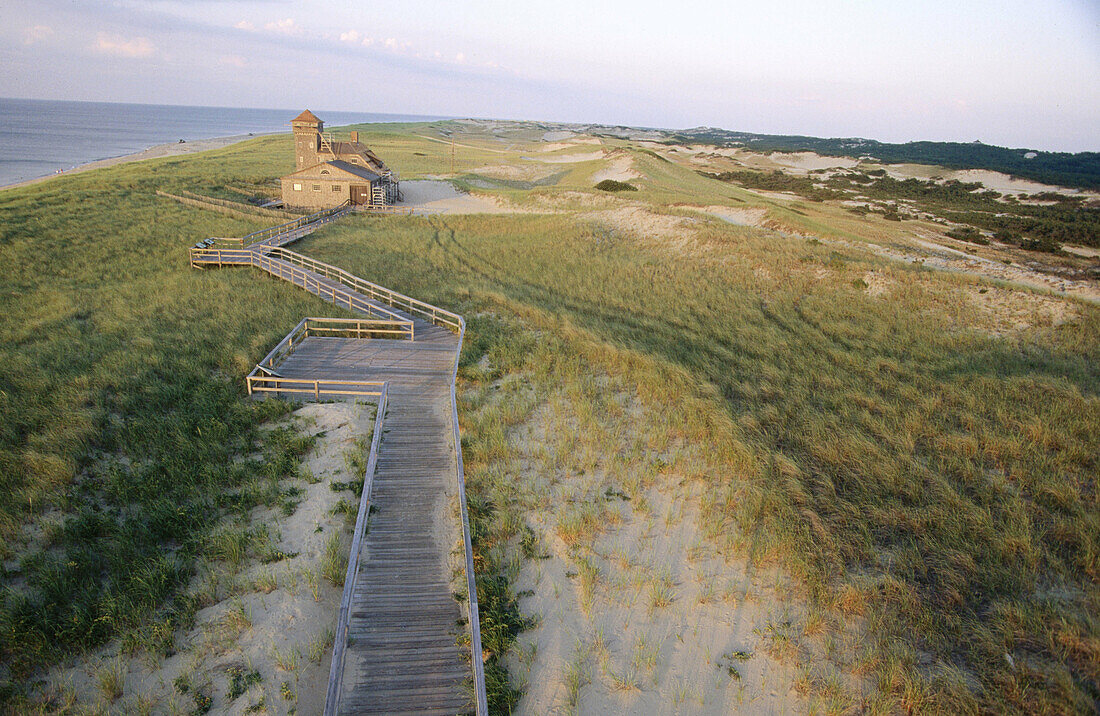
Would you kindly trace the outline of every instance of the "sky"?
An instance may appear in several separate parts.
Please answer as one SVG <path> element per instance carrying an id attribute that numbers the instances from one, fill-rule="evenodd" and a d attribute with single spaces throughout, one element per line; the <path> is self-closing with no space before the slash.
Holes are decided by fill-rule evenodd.
<path id="1" fill-rule="evenodd" d="M 0 8 L 0 97 L 352 111 L 615 124 L 668 128 L 711 126 L 758 133 L 871 138 L 894 143 L 915 140 L 966 141 L 1057 151 L 1100 151 L 1100 0 L 865 0 L 678 1 L 558 0 L 538 3 L 471 0 L 379 2 L 320 0 L 4 0 Z"/>

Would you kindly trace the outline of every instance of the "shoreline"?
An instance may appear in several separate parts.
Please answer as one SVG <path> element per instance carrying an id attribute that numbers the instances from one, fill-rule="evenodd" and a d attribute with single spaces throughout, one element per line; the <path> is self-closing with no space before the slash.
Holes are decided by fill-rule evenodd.
<path id="1" fill-rule="evenodd" d="M 59 177 L 136 161 L 195 153 L 222 148 L 251 139 L 283 133 L 281 132 L 262 132 L 258 133 L 241 134 L 188 141 L 154 145 L 133 153 L 88 162 L 60 172 L 7 184 L 0 185 L 0 191 L 33 185 Z"/>

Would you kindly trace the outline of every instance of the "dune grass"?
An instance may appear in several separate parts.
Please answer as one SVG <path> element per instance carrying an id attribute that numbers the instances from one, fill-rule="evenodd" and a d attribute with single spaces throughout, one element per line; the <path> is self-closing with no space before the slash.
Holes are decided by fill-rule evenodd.
<path id="1" fill-rule="evenodd" d="M 814 605 L 863 622 L 874 647 L 865 663 L 877 686 L 876 710 L 1085 709 L 1100 696 L 1095 666 L 1100 640 L 1097 615 L 1100 521 L 1094 482 L 1098 470 L 1100 310 L 1081 304 L 1077 321 L 1004 340 L 971 329 L 939 298 L 974 280 L 897 267 L 795 238 L 736 228 L 703 226 L 705 242 L 722 247 L 737 260 L 703 259 L 593 228 L 568 216 L 485 216 L 351 221 L 303 243 L 303 251 L 413 295 L 472 314 L 502 315 L 506 323 L 471 319 L 464 377 L 481 380 L 472 366 L 491 346 L 498 371 L 553 372 L 578 356 L 630 377 L 640 394 L 665 410 L 668 434 L 710 448 L 694 479 L 704 482 L 705 533 L 725 549 L 779 561 L 801 580 Z M 474 499 L 485 498 L 500 513 L 483 528 L 505 538 L 516 523 L 502 495 L 479 495 L 477 466 L 504 449 L 501 437 L 484 447 L 473 425 L 467 460 Z M 889 302 L 869 297 L 854 280 L 869 268 L 890 272 L 899 285 Z M 508 335 L 538 329 L 538 348 Z M 566 535 L 577 520 L 564 514 Z"/>
<path id="2" fill-rule="evenodd" d="M 0 325 L 0 526 L 0 551 L 4 560 L 0 609 L 0 697 L 14 703 L 24 697 L 32 675 L 62 658 L 122 637 L 126 649 L 170 650 L 174 630 L 189 620 L 193 605 L 181 596 L 197 556 L 225 547 L 211 531 L 221 516 L 281 501 L 277 481 L 294 470 L 308 443 L 287 430 L 262 435 L 258 426 L 288 409 L 279 401 L 245 401 L 241 376 L 304 315 L 342 315 L 339 311 L 291 286 L 244 271 L 197 271 L 189 267 L 185 247 L 204 236 L 237 236 L 269 223 L 271 219 L 244 220 L 186 206 L 155 195 L 155 190 L 195 190 L 231 182 L 265 182 L 286 163 L 285 138 L 267 138 L 195 157 L 169 158 L 54 179 L 39 185 L 0 192 L 0 254 L 5 268 L 0 295 L 4 320 Z"/>
<path id="3" fill-rule="evenodd" d="M 518 696 L 502 662 L 525 622 L 511 589 L 516 553 L 537 559 L 537 539 L 523 530 L 524 486 L 508 478 L 509 431 L 529 418 L 548 386 L 564 392 L 588 421 L 604 408 L 592 371 L 616 376 L 659 416 L 646 438 L 659 447 L 676 441 L 706 448 L 677 468 L 703 489 L 703 533 L 724 551 L 777 561 L 798 578 L 813 606 L 863 625 L 870 647 L 859 668 L 872 676 L 877 696 L 860 706 L 882 711 L 1087 711 L 1099 699 L 1100 523 L 1095 477 L 1100 470 L 1100 310 L 1076 303 L 1077 319 L 1004 339 L 989 337 L 956 300 L 975 280 L 898 266 L 797 238 L 704 221 L 694 229 L 697 251 L 565 215 L 442 217 L 354 217 L 302 241 L 301 251 L 403 292 L 466 314 L 470 324 L 460 372 L 464 445 L 490 690 L 496 710 L 507 710 Z M 263 441 L 257 426 L 282 410 L 279 403 L 244 401 L 240 378 L 303 315 L 341 315 L 339 311 L 288 285 L 245 271 L 193 271 L 182 248 L 205 235 L 238 236 L 266 223 L 208 212 L 154 196 L 155 189 L 223 196 L 225 186 L 262 185 L 292 168 L 289 137 L 271 137 L 200 155 L 127 165 L 0 193 L 0 255 L 4 260 L 0 362 L 0 526 L 5 564 L 0 612 L 3 697 L 16 704 L 29 677 L 63 657 L 122 636 L 137 647 L 163 651 L 192 608 L 180 597 L 194 557 L 208 548 L 217 516 L 279 499 L 269 484 L 295 468 L 304 445 L 285 432 Z M 635 164 L 645 175 L 629 199 L 673 212 L 677 203 L 738 203 L 750 195 L 638 150 Z M 405 176 L 440 172 L 450 148 L 414 135 L 440 136 L 437 126 L 372 127 L 363 138 Z M 515 158 L 485 138 L 472 138 L 459 172 Z M 895 282 L 889 301 L 868 296 L 856 282 L 871 268 Z M 494 402 L 494 386 L 507 375 L 531 378 L 537 389 Z M 557 185 L 507 195 L 551 198 L 580 187 L 577 168 Z M 623 473 L 660 479 L 659 461 L 627 456 Z M 567 533 L 582 541 L 591 530 L 583 513 L 560 516 Z M 829 210 L 806 209 L 804 219 L 828 224 Z M 658 584 L 654 609 L 676 593 Z M 577 459 L 600 451 L 593 441 Z"/>

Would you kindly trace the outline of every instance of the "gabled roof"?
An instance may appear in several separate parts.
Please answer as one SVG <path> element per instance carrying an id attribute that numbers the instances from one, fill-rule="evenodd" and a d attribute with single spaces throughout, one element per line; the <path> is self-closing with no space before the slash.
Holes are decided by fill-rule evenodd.
<path id="1" fill-rule="evenodd" d="M 330 165 L 365 179 L 373 181 L 379 179 L 380 175 L 370 170 L 369 168 L 352 164 L 341 160 L 331 161 L 326 163 Z"/>
<path id="2" fill-rule="evenodd" d="M 364 160 L 368 168 L 378 172 L 382 172 L 386 171 L 386 166 L 371 150 L 361 143 L 355 142 L 337 141 L 332 143 L 332 151 L 336 158 L 335 161 L 346 161 L 350 157 L 358 157 Z"/>
<path id="3" fill-rule="evenodd" d="M 342 173 L 346 179 L 348 175 L 369 181 L 379 180 L 379 175 L 365 167 L 350 164 L 346 162 L 337 160 L 324 162 L 293 172 L 285 177 L 307 177 L 316 178 L 323 168 Z"/>
<path id="4" fill-rule="evenodd" d="M 322 121 L 311 112 L 310 110 L 306 109 L 291 121 L 294 122 L 302 122 L 318 124 Z"/>

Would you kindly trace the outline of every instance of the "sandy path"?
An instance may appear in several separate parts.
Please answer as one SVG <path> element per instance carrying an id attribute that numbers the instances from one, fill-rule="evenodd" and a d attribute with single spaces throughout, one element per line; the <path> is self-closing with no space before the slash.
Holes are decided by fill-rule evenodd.
<path id="1" fill-rule="evenodd" d="M 77 166 L 59 174 L 48 175 L 11 184 L 0 186 L 0 190 L 36 184 L 60 176 L 64 176 L 126 163 L 176 155 L 191 154 L 225 147 L 243 141 L 276 133 L 263 133 L 261 134 L 246 134 L 183 142 L 157 145 L 136 153 L 103 159 Z"/>
<path id="2" fill-rule="evenodd" d="M 401 181 L 401 189 L 404 199 L 401 205 L 412 207 L 423 213 L 456 214 L 513 213 L 515 210 L 501 205 L 491 198 L 463 193 L 459 191 L 449 182 L 436 180 Z"/>
<path id="3" fill-rule="evenodd" d="M 576 163 L 596 160 L 604 158 L 607 155 L 601 150 L 593 152 L 574 154 L 561 155 L 549 157 L 538 157 L 524 156 L 520 158 L 527 160 L 556 164 L 565 163 Z"/>

